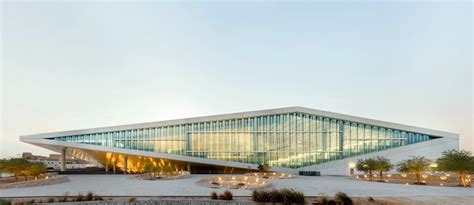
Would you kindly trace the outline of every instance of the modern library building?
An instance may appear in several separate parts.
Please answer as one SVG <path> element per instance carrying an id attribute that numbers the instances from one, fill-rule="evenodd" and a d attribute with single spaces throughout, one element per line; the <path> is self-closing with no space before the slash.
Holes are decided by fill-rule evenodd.
<path id="1" fill-rule="evenodd" d="M 118 170 L 124 173 L 137 173 L 142 171 L 148 162 L 163 169 L 180 170 L 188 170 L 194 173 L 239 173 L 257 169 L 258 165 L 265 163 L 270 165 L 272 170 L 296 173 L 300 171 L 317 171 L 324 175 L 348 175 L 353 172 L 356 160 L 373 156 L 384 156 L 396 163 L 411 156 L 420 155 L 432 159 L 439 157 L 444 150 L 459 149 L 459 134 L 452 133 L 381 121 L 301 107 L 282 108 L 164 121 L 67 131 L 21 136 L 21 141 L 42 147 L 62 154 L 63 161 L 68 156 L 82 159 L 101 164 L 110 172 Z"/>

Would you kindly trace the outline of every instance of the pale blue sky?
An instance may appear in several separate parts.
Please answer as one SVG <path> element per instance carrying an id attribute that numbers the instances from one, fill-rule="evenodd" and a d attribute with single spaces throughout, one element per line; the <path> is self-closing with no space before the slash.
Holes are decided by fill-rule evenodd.
<path id="1" fill-rule="evenodd" d="M 130 3 L 2 3 L 2 79 L 2 107 L 1 157 L 13 156 L 26 150 L 46 155 L 46 150 L 18 142 L 18 135 L 189 117 L 290 106 L 301 106 L 435 129 L 460 133 L 462 148 L 473 149 L 473 124 L 472 3 L 356 2 L 301 2 L 284 2 L 275 3 L 267 2 Z"/>

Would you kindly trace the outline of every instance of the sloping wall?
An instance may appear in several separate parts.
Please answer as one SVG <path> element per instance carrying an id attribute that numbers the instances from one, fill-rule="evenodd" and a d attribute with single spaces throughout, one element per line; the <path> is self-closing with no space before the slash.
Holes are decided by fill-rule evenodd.
<path id="1" fill-rule="evenodd" d="M 333 161 L 321 164 L 304 167 L 298 170 L 311 171 L 320 171 L 322 175 L 343 175 L 350 176 L 350 165 L 355 165 L 358 159 L 368 158 L 369 157 L 381 156 L 391 159 L 392 164 L 396 164 L 401 161 L 409 158 L 412 156 L 424 156 L 429 159 L 435 160 L 441 156 L 442 152 L 447 150 L 454 149 L 459 150 L 459 140 L 452 138 L 440 138 L 427 141 L 400 147 L 357 156 L 347 158 L 340 160 Z M 357 173 L 356 169 L 354 168 L 355 173 Z"/>

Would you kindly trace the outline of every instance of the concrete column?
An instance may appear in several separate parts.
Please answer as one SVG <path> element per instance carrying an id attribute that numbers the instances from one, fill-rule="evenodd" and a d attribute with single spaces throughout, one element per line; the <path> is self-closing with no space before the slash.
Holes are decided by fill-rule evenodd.
<path id="1" fill-rule="evenodd" d="M 127 171 L 128 158 L 129 157 L 125 156 L 124 161 L 124 170 L 123 168 L 124 173 L 122 174 L 127 174 L 128 169 Z"/>
<path id="2" fill-rule="evenodd" d="M 116 174 L 116 164 L 117 163 L 113 162 L 113 174 Z"/>
<path id="3" fill-rule="evenodd" d="M 60 159 L 61 165 L 60 170 L 62 171 L 66 171 L 66 152 L 67 148 L 63 148 L 61 151 L 61 154 Z"/>
<path id="4" fill-rule="evenodd" d="M 109 166 L 108 167 L 108 162 L 106 162 L 105 167 L 105 173 L 108 174 Z"/>
<path id="5" fill-rule="evenodd" d="M 190 174 L 191 172 L 191 167 L 189 163 L 187 166 L 187 170 Z"/>

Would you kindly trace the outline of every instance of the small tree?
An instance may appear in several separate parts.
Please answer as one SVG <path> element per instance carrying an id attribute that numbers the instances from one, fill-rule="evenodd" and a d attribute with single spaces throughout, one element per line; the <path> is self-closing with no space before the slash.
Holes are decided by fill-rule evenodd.
<path id="1" fill-rule="evenodd" d="M 37 177 L 42 174 L 47 172 L 47 166 L 45 164 L 38 162 L 34 163 L 31 163 L 29 167 L 27 172 L 32 175 L 35 179 L 35 180 L 39 178 Z"/>
<path id="2" fill-rule="evenodd" d="M 390 171 L 393 167 L 393 165 L 391 164 L 389 159 L 384 157 L 379 156 L 375 158 L 375 165 L 374 170 L 379 172 L 380 181 L 383 181 L 383 172 L 386 171 Z"/>
<path id="3" fill-rule="evenodd" d="M 371 181 L 373 181 L 373 172 L 376 171 L 377 163 L 377 161 L 373 158 L 367 158 L 365 159 L 359 159 L 356 164 L 356 169 L 365 173 L 368 173 Z"/>
<path id="4" fill-rule="evenodd" d="M 443 152 L 443 155 L 437 161 L 437 169 L 441 171 L 453 172 L 457 172 L 459 176 L 459 186 L 466 187 L 471 186 L 466 179 L 466 174 L 470 172 L 474 172 L 474 158 L 470 152 L 465 150 L 458 151 L 453 149 L 448 151 Z"/>
<path id="5" fill-rule="evenodd" d="M 152 179 L 152 173 L 154 173 L 156 169 L 154 165 L 150 163 L 147 163 L 144 168 L 144 172 L 149 174 L 149 178 Z"/>
<path id="6" fill-rule="evenodd" d="M 425 157 L 419 156 L 415 156 L 410 159 L 401 161 L 398 165 L 398 171 L 404 173 L 412 173 L 416 174 L 417 184 L 422 184 L 421 179 L 421 175 L 427 170 L 429 165 L 430 165 L 430 160 L 426 159 Z"/>
<path id="7" fill-rule="evenodd" d="M 30 164 L 27 160 L 19 158 L 12 158 L 14 159 L 4 160 L 3 159 L 2 166 L 3 172 L 7 172 L 13 174 L 15 177 L 16 180 L 18 176 L 25 176 L 25 182 L 27 179 L 28 171 L 27 167 L 28 168 Z"/>
<path id="8" fill-rule="evenodd" d="M 4 173 L 7 172 L 8 161 L 5 159 L 0 159 L 0 173 Z"/>
<path id="9" fill-rule="evenodd" d="M 166 175 L 171 175 L 173 171 L 173 166 L 172 168 L 171 164 L 166 165 L 166 163 L 161 169 L 162 172 L 166 173 Z"/>
<path id="10" fill-rule="evenodd" d="M 268 172 L 270 171 L 270 167 L 267 163 L 263 163 L 258 165 L 258 170 L 261 172 Z"/>

